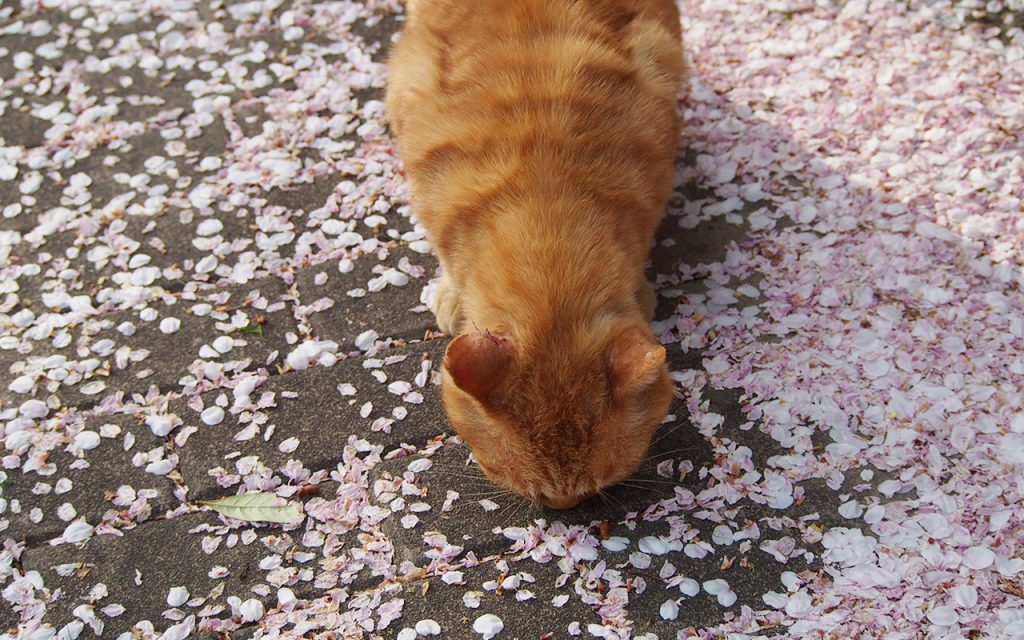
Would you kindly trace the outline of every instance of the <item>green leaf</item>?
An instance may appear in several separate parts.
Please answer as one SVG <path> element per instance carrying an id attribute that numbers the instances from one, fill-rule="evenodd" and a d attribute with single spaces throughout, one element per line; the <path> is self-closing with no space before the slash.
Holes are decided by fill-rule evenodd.
<path id="1" fill-rule="evenodd" d="M 258 335 L 260 338 L 264 338 L 264 333 L 263 326 L 259 324 L 250 323 L 245 326 L 238 329 L 242 332 Z"/>
<path id="2" fill-rule="evenodd" d="M 301 521 L 305 517 L 297 503 L 284 501 L 273 493 L 267 492 L 257 492 L 230 496 L 210 501 L 200 501 L 200 503 L 213 509 L 224 516 L 249 522 L 296 523 Z"/>

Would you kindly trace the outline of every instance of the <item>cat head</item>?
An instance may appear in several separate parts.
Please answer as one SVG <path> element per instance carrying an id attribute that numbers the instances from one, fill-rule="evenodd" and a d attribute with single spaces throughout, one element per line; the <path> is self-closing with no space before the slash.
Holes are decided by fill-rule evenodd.
<path id="1" fill-rule="evenodd" d="M 448 345 L 443 368 L 442 397 L 450 422 L 473 452 L 482 469 L 493 483 L 557 510 L 570 508 L 604 488 L 629 478 L 646 456 L 653 434 L 665 416 L 673 395 L 665 361 L 665 350 L 640 321 L 613 326 L 601 336 L 587 336 L 585 331 L 528 345 L 519 344 L 507 334 L 484 331 L 459 335 Z"/>

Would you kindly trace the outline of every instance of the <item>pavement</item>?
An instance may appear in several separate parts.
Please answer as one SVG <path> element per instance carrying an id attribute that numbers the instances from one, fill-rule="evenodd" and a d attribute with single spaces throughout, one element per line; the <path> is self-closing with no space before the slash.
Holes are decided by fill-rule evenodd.
<path id="1" fill-rule="evenodd" d="M 0 5 L 0 638 L 278 638 L 487 638 L 1024 637 L 1019 486 L 985 492 L 1020 471 L 1012 452 L 1024 424 L 1019 408 L 1022 304 L 1020 265 L 978 276 L 974 259 L 1012 253 L 1023 178 L 1011 159 L 1019 136 L 990 153 L 1002 168 L 1001 212 L 987 239 L 944 221 L 899 220 L 899 202 L 918 202 L 869 170 L 837 169 L 845 148 L 812 132 L 793 95 L 777 90 L 774 107 L 722 89 L 754 56 L 727 69 L 712 30 L 740 17 L 721 2 L 685 11 L 698 75 L 682 105 L 689 129 L 679 151 L 680 181 L 652 252 L 649 274 L 660 292 L 654 327 L 666 344 L 678 396 L 645 464 L 631 481 L 568 512 L 554 512 L 494 493 L 446 422 L 439 403 L 438 371 L 446 343 L 425 305 L 438 265 L 413 214 L 382 114 L 385 52 L 403 22 L 397 2 L 49 1 Z M 247 492 L 270 492 L 302 506 L 302 521 L 283 525 L 226 519 L 206 502 Z M 779 42 L 804 42 L 840 9 L 782 2 Z M 901 294 L 895 276 L 944 277 L 983 296 L 990 306 Z M 881 359 L 857 352 L 899 304 L 934 322 L 884 334 Z M 928 16 L 844 15 L 865 30 Z M 766 139 L 776 155 L 735 162 L 727 154 Z M 934 24 L 938 49 L 981 35 Z M 949 364 L 950 336 L 965 336 L 974 364 Z M 954 425 L 986 414 L 966 449 Z M 937 361 L 928 371 L 913 367 L 919 348 Z M 919 378 L 894 381 L 890 361 Z M 1017 54 L 1010 41 L 985 64 Z M 827 297 L 830 284 L 845 303 L 807 302 Z M 970 309 L 978 323 L 956 322 L 958 309 Z M 994 85 L 1020 98 L 1009 76 Z M 901 248 L 890 236 L 933 244 Z M 943 177 L 936 171 L 920 187 L 931 191 Z"/>

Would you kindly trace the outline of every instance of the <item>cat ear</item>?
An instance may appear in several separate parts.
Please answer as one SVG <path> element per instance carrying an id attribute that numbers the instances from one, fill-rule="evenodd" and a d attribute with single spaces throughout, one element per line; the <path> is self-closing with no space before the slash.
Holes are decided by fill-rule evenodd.
<path id="1" fill-rule="evenodd" d="M 513 355 L 510 341 L 506 336 L 485 331 L 458 335 L 448 346 L 444 361 L 444 368 L 458 387 L 481 402 L 485 402 L 494 389 L 507 377 L 512 361 Z"/>
<path id="2" fill-rule="evenodd" d="M 613 393 L 620 393 L 643 389 L 654 383 L 664 369 L 666 352 L 664 347 L 652 337 L 649 329 L 644 328 L 625 332 L 614 339 L 609 349 L 611 386 Z"/>

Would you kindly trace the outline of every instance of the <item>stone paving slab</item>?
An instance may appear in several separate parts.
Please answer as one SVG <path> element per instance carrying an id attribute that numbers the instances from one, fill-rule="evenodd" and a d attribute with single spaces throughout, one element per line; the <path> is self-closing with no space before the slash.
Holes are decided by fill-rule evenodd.
<path id="1" fill-rule="evenodd" d="M 329 308 L 310 315 L 310 322 L 316 334 L 339 342 L 344 350 L 354 351 L 356 338 L 368 331 L 378 333 L 380 337 L 406 341 L 439 335 L 435 320 L 422 300 L 423 288 L 438 269 L 437 262 L 433 255 L 417 253 L 404 246 L 391 249 L 382 249 L 388 257 L 380 261 L 360 258 L 344 263 L 347 273 L 339 273 L 339 264 L 334 261 L 303 270 L 296 282 L 302 300 L 314 301 L 326 298 L 333 303 Z"/>
<path id="2" fill-rule="evenodd" d="M 158 629 L 165 629 L 188 614 L 200 614 L 205 609 L 219 618 L 232 618 L 229 597 L 245 600 L 255 598 L 270 608 L 277 600 L 251 589 L 265 583 L 267 573 L 259 564 L 269 552 L 267 546 L 281 544 L 288 550 L 300 551 L 299 546 L 284 539 L 280 531 L 246 529 L 222 536 L 215 555 L 204 552 L 204 538 L 216 538 L 210 532 L 192 531 L 204 525 L 216 527 L 219 519 L 208 514 L 184 516 L 165 521 L 146 523 L 124 533 L 124 537 L 98 535 L 81 546 L 67 545 L 34 547 L 23 555 L 22 564 L 26 571 L 39 571 L 52 592 L 60 587 L 64 595 L 47 614 L 46 620 L 58 628 L 79 617 L 72 612 L 81 605 L 92 606 L 98 619 L 104 622 L 103 637 L 114 637 L 129 630 L 138 620 L 147 619 Z M 189 594 L 186 602 L 173 607 L 168 603 L 169 587 L 185 587 Z M 124 608 L 125 613 L 115 616 L 104 614 L 102 608 L 118 604 Z M 100 583 L 106 586 L 106 595 L 100 599 L 89 597 Z M 292 588 L 300 594 L 312 591 L 298 578 Z M 66 577 L 58 567 L 67 564 L 75 565 L 75 569 Z"/>
<path id="3" fill-rule="evenodd" d="M 696 469 L 710 462 L 711 452 L 699 435 L 685 427 L 685 408 L 677 402 L 673 408 L 675 420 L 663 425 L 652 450 L 650 463 L 643 465 L 634 476 L 631 485 L 610 488 L 604 498 L 596 497 L 567 512 L 559 512 L 529 504 L 523 499 L 506 494 L 495 487 L 472 462 L 469 449 L 457 440 L 450 440 L 429 456 L 430 469 L 415 474 L 419 499 L 407 496 L 403 500 L 408 505 L 415 501 L 429 505 L 431 510 L 419 514 L 419 523 L 413 528 L 406 528 L 398 518 L 386 520 L 382 525 L 388 536 L 398 541 L 402 559 L 416 562 L 422 537 L 432 531 L 436 531 L 474 551 L 477 556 L 483 557 L 503 551 L 508 547 L 508 540 L 491 534 L 495 527 L 526 526 L 536 518 L 556 519 L 569 524 L 588 526 L 604 521 L 615 523 L 641 512 L 652 503 L 672 496 L 674 485 L 698 492 L 702 484 L 695 473 L 685 474 L 683 483 L 679 484 L 654 472 L 656 463 L 673 458 L 683 458 Z M 386 484 L 399 482 L 419 458 L 395 458 L 375 466 L 371 473 L 371 486 L 381 480 Z M 448 490 L 458 491 L 459 496 L 449 504 L 450 512 L 443 509 L 450 496 Z M 389 503 L 398 494 L 389 490 L 383 503 Z M 497 506 L 480 506 L 480 500 L 490 500 Z"/>
<path id="4" fill-rule="evenodd" d="M 120 311 L 91 316 L 68 327 L 59 327 L 47 334 L 21 333 L 20 346 L 26 353 L 7 353 L 9 375 L 34 383 L 29 393 L 13 393 L 7 388 L 0 390 L 0 397 L 8 404 L 19 404 L 30 397 L 45 399 L 53 395 L 58 406 L 90 407 L 112 393 L 145 393 L 152 385 L 164 392 L 180 390 L 183 382 L 216 379 L 229 372 L 277 367 L 289 350 L 286 334 L 295 334 L 297 326 L 287 288 L 279 279 L 269 278 L 246 285 L 199 293 L 184 292 L 138 310 Z M 192 365 L 197 362 L 214 362 L 213 367 Z"/>
<path id="5" fill-rule="evenodd" d="M 0 498 L 7 500 L 7 512 L 0 515 L 3 536 L 34 546 L 60 536 L 72 520 L 83 518 L 94 526 L 103 523 L 118 527 L 161 515 L 179 505 L 175 495 L 176 484 L 171 477 L 146 472 L 145 453 L 160 447 L 164 443 L 133 417 L 115 417 L 86 419 L 81 431 L 69 445 L 45 452 L 37 448 L 26 455 L 45 460 L 35 473 L 8 473 L 8 481 L 0 484 Z"/>
<path id="6" fill-rule="evenodd" d="M 249 485 L 271 474 L 280 479 L 279 471 L 291 460 L 300 461 L 307 472 L 328 471 L 336 467 L 351 433 L 362 433 L 365 440 L 390 452 L 405 442 L 417 447 L 449 428 L 441 416 L 439 392 L 432 380 L 443 357 L 444 341 L 430 341 L 393 349 L 384 349 L 366 357 L 340 360 L 331 367 L 316 367 L 270 378 L 252 394 L 266 399 L 268 404 L 263 408 L 232 413 L 234 394 L 216 390 L 202 396 L 203 405 L 186 406 L 184 400 L 172 403 L 169 410 L 183 421 L 183 427 L 197 427 L 181 448 L 180 471 L 193 499 L 206 499 L 225 492 L 217 477 Z M 226 409 L 224 422 L 206 426 L 201 417 L 204 410 L 223 405 Z M 263 421 L 259 428 L 251 428 L 257 420 Z M 247 422 L 238 422 L 244 416 Z"/>
<path id="7" fill-rule="evenodd" d="M 472 626 L 480 616 L 487 614 L 499 616 L 504 626 L 501 636 L 521 640 L 535 640 L 549 633 L 551 638 L 567 637 L 569 625 L 575 622 L 585 627 L 599 618 L 589 607 L 568 596 L 574 587 L 571 582 L 556 586 L 561 573 L 553 563 L 545 564 L 497 560 L 468 568 L 450 572 L 446 583 L 444 575 L 404 585 L 400 595 L 404 602 L 401 617 L 389 626 L 389 637 L 394 637 L 408 627 L 415 630 L 417 623 L 427 620 L 436 620 L 444 635 L 456 638 L 470 638 L 476 636 Z M 552 599 L 566 595 L 566 601 L 559 606 L 552 605 Z"/>
<path id="8" fill-rule="evenodd" d="M 663 618 L 662 607 L 667 600 L 664 588 L 645 588 L 648 581 L 674 592 L 680 578 L 688 579 L 674 596 L 680 608 L 679 619 L 696 629 L 730 616 L 731 607 L 718 604 L 713 596 L 699 591 L 706 581 L 727 578 L 739 606 L 760 607 L 764 595 L 780 583 L 783 572 L 806 572 L 808 580 L 820 566 L 818 559 L 807 563 L 803 549 L 810 550 L 814 559 L 821 554 L 820 537 L 823 528 L 850 525 L 849 520 L 838 515 L 837 495 L 822 483 L 811 481 L 799 484 L 805 496 L 781 518 L 777 510 L 754 504 L 719 510 L 718 521 L 704 519 L 714 511 L 697 518 L 663 517 L 647 508 L 660 500 L 671 504 L 676 487 L 697 495 L 708 483 L 692 471 L 680 473 L 681 479 L 673 482 L 646 466 L 623 486 L 612 488 L 603 499 L 595 498 L 568 512 L 558 512 L 530 505 L 512 496 L 500 495 L 468 460 L 469 450 L 455 441 L 437 450 L 428 458 L 434 466 L 416 476 L 417 493 L 390 490 L 420 459 L 387 460 L 373 468 L 373 486 L 384 488 L 377 501 L 407 516 L 383 521 L 383 530 L 399 551 L 398 559 L 420 566 L 432 565 L 430 541 L 438 535 L 477 558 L 516 557 L 502 529 L 534 526 L 555 520 L 581 529 L 616 546 L 602 550 L 596 559 L 621 572 L 625 578 L 642 579 L 627 588 L 632 620 L 643 621 L 643 631 L 671 638 L 679 624 Z M 710 467 L 710 451 L 702 437 L 689 428 L 684 414 L 663 426 L 652 452 L 655 461 L 681 460 L 684 470 Z M 651 554 L 627 541 L 653 537 L 668 541 L 682 532 L 688 546 L 715 541 L 703 549 L 688 547 Z M 526 622 L 525 632 L 539 638 L 550 616 Z M 737 418 L 739 402 L 726 404 L 727 422 Z M 526 558 L 515 565 L 525 572 L 542 566 Z M 738 535 L 720 539 L 715 529 L 722 524 Z M 456 627 L 465 621 L 452 616 L 448 625 Z M 483 498 L 496 503 L 488 508 L 477 503 Z M 769 445 L 761 454 L 770 456 L 773 447 Z M 677 403 L 672 411 L 686 411 Z M 398 498 L 405 504 L 396 509 Z M 600 616 L 589 623 L 600 624 Z M 406 520 L 414 510 L 415 519 Z"/>

